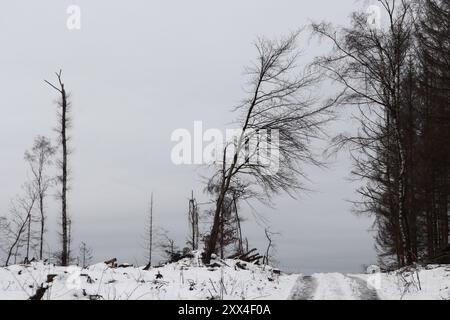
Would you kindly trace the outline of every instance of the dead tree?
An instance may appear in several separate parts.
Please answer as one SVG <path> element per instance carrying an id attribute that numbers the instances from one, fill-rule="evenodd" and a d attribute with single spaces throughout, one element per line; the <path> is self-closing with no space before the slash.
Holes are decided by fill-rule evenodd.
<path id="1" fill-rule="evenodd" d="M 69 180 L 68 161 L 68 157 L 70 153 L 68 146 L 68 141 L 69 139 L 67 131 L 71 125 L 71 120 L 69 116 L 69 112 L 71 105 L 68 99 L 69 98 L 66 92 L 65 86 L 62 80 L 62 69 L 56 74 L 58 83 L 55 85 L 45 79 L 45 81 L 48 85 L 57 91 L 60 95 L 58 102 L 58 110 L 59 126 L 57 130 L 59 134 L 59 142 L 62 148 L 62 157 L 58 162 L 61 172 L 58 178 L 61 185 L 61 190 L 59 196 L 61 200 L 61 228 L 62 226 L 61 238 L 62 246 L 60 256 L 60 262 L 62 266 L 67 266 L 70 259 L 69 255 L 68 220 L 69 218 L 67 208 L 68 178 Z"/>
<path id="2" fill-rule="evenodd" d="M 92 261 L 93 257 L 92 250 L 85 242 L 82 242 L 79 249 L 79 260 L 81 264 L 82 268 L 87 268 Z"/>
<path id="3" fill-rule="evenodd" d="M 273 238 L 272 238 L 276 233 L 269 231 L 267 228 L 264 230 L 265 234 L 265 235 L 268 241 L 268 245 L 267 246 L 265 255 L 263 258 L 263 264 L 268 265 L 269 265 L 270 252 L 273 247 Z"/>
<path id="4" fill-rule="evenodd" d="M 39 255 L 39 259 L 42 261 L 43 257 L 44 235 L 45 231 L 45 221 L 46 217 L 45 210 L 45 199 L 47 195 L 47 192 L 53 180 L 53 179 L 46 175 L 47 167 L 51 164 L 51 160 L 56 151 L 48 138 L 39 135 L 34 142 L 33 148 L 25 153 L 25 159 L 28 163 L 31 171 L 33 180 L 32 183 L 33 188 L 35 188 L 35 192 L 38 196 L 38 202 L 40 217 L 40 232 Z"/>
<path id="5" fill-rule="evenodd" d="M 29 185 L 24 185 L 24 195 L 13 202 L 11 210 L 11 220 L 8 225 L 8 237 L 10 241 L 8 246 L 5 265 L 8 266 L 13 255 L 16 259 L 22 244 L 24 241 L 26 248 L 25 261 L 29 258 L 31 235 L 31 228 L 32 212 L 38 197 L 38 196 L 35 192 L 34 188 Z M 22 238 L 26 235 L 25 239 Z"/>
<path id="6" fill-rule="evenodd" d="M 157 245 L 161 250 L 164 256 L 166 256 L 168 262 L 174 262 L 178 260 L 181 256 L 182 255 L 179 249 L 176 245 L 174 239 L 169 236 L 169 232 L 167 230 L 161 229 L 160 229 L 158 233 L 158 241 Z"/>
<path id="7" fill-rule="evenodd" d="M 211 255 L 215 252 L 219 237 L 221 224 L 221 214 L 232 185 L 237 180 L 244 181 L 256 189 L 256 193 L 265 194 L 260 198 L 270 199 L 271 195 L 283 192 L 293 195 L 292 191 L 301 189 L 302 185 L 297 177 L 305 175 L 301 166 L 306 163 L 316 165 L 320 164 L 310 148 L 311 140 L 321 135 L 321 126 L 330 119 L 329 107 L 332 103 L 319 105 L 313 94 L 314 87 L 319 81 L 319 75 L 305 70 L 299 70 L 297 59 L 299 55 L 296 45 L 299 32 L 279 40 L 259 39 L 256 44 L 258 58 L 253 67 L 246 69 L 250 80 L 249 97 L 236 109 L 242 112 L 240 123 L 240 133 L 234 141 L 225 146 L 221 166 L 212 179 L 219 186 L 213 216 L 213 222 L 203 257 L 204 263 L 209 263 Z"/>
<path id="8" fill-rule="evenodd" d="M 74 258 L 72 255 L 72 227 L 73 227 L 71 218 L 68 218 L 67 223 L 67 251 L 68 257 L 67 264 L 69 264 L 73 263 L 75 259 Z"/>
<path id="9" fill-rule="evenodd" d="M 199 235 L 199 216 L 198 205 L 196 199 L 194 198 L 194 194 L 192 190 L 191 198 L 189 200 L 189 208 L 188 219 L 190 231 L 190 235 L 188 239 L 188 245 L 190 245 L 193 251 L 198 249 L 200 233 Z"/>
<path id="10" fill-rule="evenodd" d="M 145 232 L 145 244 L 147 252 L 147 264 L 144 270 L 148 270 L 151 268 L 152 264 L 152 260 L 153 238 L 153 193 L 151 193 L 150 207 L 149 208 L 148 215 L 148 219 L 146 223 Z"/>

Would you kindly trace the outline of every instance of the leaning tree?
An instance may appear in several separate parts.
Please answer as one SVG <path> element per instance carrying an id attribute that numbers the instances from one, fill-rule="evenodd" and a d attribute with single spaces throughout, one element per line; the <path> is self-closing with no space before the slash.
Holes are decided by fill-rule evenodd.
<path id="1" fill-rule="evenodd" d="M 261 38 L 256 42 L 258 56 L 254 64 L 245 70 L 249 80 L 248 95 L 235 110 L 241 114 L 238 123 L 240 128 L 239 134 L 225 145 L 219 161 L 219 167 L 211 179 L 217 187 L 212 227 L 206 241 L 203 259 L 206 264 L 210 262 L 212 254 L 216 252 L 222 224 L 221 217 L 236 185 L 243 183 L 246 187 L 246 192 L 250 192 L 260 199 L 270 199 L 275 193 L 286 192 L 293 197 L 295 191 L 303 188 L 299 177 L 305 177 L 304 164 L 321 165 L 311 147 L 312 140 L 323 135 L 322 126 L 331 119 L 330 107 L 333 103 L 332 100 L 322 105 L 316 97 L 317 85 L 320 79 L 320 74 L 312 72 L 307 68 L 301 69 L 298 64 L 300 53 L 296 46 L 300 32 L 295 32 L 287 37 L 276 40 Z"/>

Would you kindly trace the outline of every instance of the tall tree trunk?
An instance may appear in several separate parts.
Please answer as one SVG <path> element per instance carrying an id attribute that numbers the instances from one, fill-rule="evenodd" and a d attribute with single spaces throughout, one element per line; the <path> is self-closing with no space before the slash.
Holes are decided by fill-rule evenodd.
<path id="1" fill-rule="evenodd" d="M 61 140 L 63 152 L 62 165 L 62 188 L 61 193 L 62 217 L 62 241 L 61 266 L 67 266 L 69 261 L 68 252 L 68 235 L 67 212 L 67 157 L 68 153 L 67 148 L 67 137 L 66 133 L 67 117 L 67 102 L 66 93 L 63 84 L 61 91 L 62 99 L 61 126 Z"/>
<path id="2" fill-rule="evenodd" d="M 39 206 L 41 218 L 40 238 L 39 257 L 40 260 L 43 260 L 43 248 L 44 242 L 45 222 L 44 205 L 43 200 L 44 200 L 42 195 L 40 195 L 39 198 Z"/>
<path id="3" fill-rule="evenodd" d="M 234 209 L 236 217 L 236 221 L 238 234 L 238 250 L 241 255 L 243 252 L 243 242 L 241 225 L 240 218 L 238 212 L 237 200 L 236 197 L 233 197 L 233 201 Z"/>
<path id="4" fill-rule="evenodd" d="M 68 146 L 67 127 L 69 122 L 68 111 L 68 102 L 64 84 L 61 77 L 62 73 L 62 69 L 56 74 L 58 81 L 58 87 L 46 80 L 45 82 L 61 94 L 61 100 L 59 105 L 61 109 L 60 120 L 60 141 L 62 148 L 61 171 L 61 196 L 60 194 L 61 202 L 61 228 L 62 226 L 61 238 L 62 246 L 60 256 L 60 262 L 62 266 L 67 266 L 70 259 L 69 254 L 69 249 L 68 220 L 67 203 L 68 181 Z"/>
<path id="5" fill-rule="evenodd" d="M 28 219 L 27 232 L 27 237 L 26 250 L 26 254 L 24 262 L 28 262 L 29 260 L 30 247 L 31 237 L 31 215 Z"/>
<path id="6" fill-rule="evenodd" d="M 148 243 L 149 249 L 149 257 L 148 266 L 151 267 L 152 263 L 152 255 L 153 237 L 153 192 L 151 195 L 150 214 L 150 215 L 149 236 L 149 245 Z"/>

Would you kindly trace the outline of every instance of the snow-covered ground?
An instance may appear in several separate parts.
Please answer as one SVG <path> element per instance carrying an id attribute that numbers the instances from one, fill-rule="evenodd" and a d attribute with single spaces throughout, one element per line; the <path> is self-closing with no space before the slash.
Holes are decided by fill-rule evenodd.
<path id="1" fill-rule="evenodd" d="M 450 300 L 450 266 L 436 266 L 431 265 L 424 267 L 420 267 L 416 269 L 405 269 L 393 272 L 385 273 L 363 274 L 341 274 L 337 273 L 321 274 L 316 274 L 306 277 L 300 277 L 292 292 L 291 298 L 301 300 L 416 300 Z"/>
<path id="2" fill-rule="evenodd" d="M 56 299 L 60 300 L 75 299 L 106 299 L 110 300 L 119 299 L 167 299 L 171 300 L 190 299 L 198 300 L 207 299 L 247 299 L 251 300 L 268 299 L 281 300 L 289 298 L 292 289 L 298 279 L 298 275 L 278 274 L 277 270 L 270 267 L 265 267 L 233 260 L 217 261 L 222 266 L 210 267 L 203 267 L 197 259 L 184 259 L 176 263 L 169 264 L 159 268 L 153 268 L 148 271 L 138 268 L 131 267 L 123 268 L 110 268 L 105 263 L 96 264 L 85 269 L 77 267 L 57 267 L 40 263 L 33 263 L 28 266 L 15 265 L 0 269 L 0 299 L 28 299 L 35 294 L 38 288 L 43 285 L 48 288 L 41 299 Z M 51 283 L 46 284 L 48 275 L 54 278 Z"/>
<path id="3" fill-rule="evenodd" d="M 330 273 L 328 274 L 315 274 L 312 278 L 313 287 L 311 299 L 318 300 L 373 300 L 377 299 L 377 293 L 367 285 L 366 281 L 358 279 L 352 276 L 345 275 L 338 273 Z M 314 282 L 316 285 L 314 288 Z"/>
<path id="4" fill-rule="evenodd" d="M 234 260 L 216 261 L 215 267 L 204 267 L 197 257 L 180 261 L 147 271 L 136 267 L 124 267 L 112 268 L 102 262 L 84 269 L 77 267 L 61 267 L 40 263 L 33 263 L 29 265 L 15 265 L 0 269 L 0 299 L 28 299 L 38 292 L 43 293 L 42 299 L 125 299 L 169 299 L 173 300 L 188 299 L 235 299 L 258 300 L 270 299 L 277 300 L 293 299 L 298 300 L 333 300 L 418 299 L 450 299 L 450 266 L 429 266 L 415 270 L 405 270 L 388 273 L 360 274 L 345 274 L 334 273 L 305 276 L 297 274 L 284 274 L 275 269 Z"/>
<path id="5" fill-rule="evenodd" d="M 445 265 L 441 266 L 435 265 L 429 265 L 417 269 L 370 275 L 357 275 L 358 278 L 373 284 L 376 288 L 379 299 L 386 300 L 450 300 L 450 265 Z"/>

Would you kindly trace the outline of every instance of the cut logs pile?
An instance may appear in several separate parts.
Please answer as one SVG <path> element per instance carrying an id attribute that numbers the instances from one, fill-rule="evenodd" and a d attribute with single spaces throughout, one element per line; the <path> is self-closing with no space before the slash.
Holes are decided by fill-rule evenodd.
<path id="1" fill-rule="evenodd" d="M 231 259 L 239 260 L 251 263 L 254 263 L 258 265 L 260 264 L 263 257 L 258 253 L 256 248 L 255 248 L 245 253 L 238 253 L 233 255 L 228 258 Z"/>

